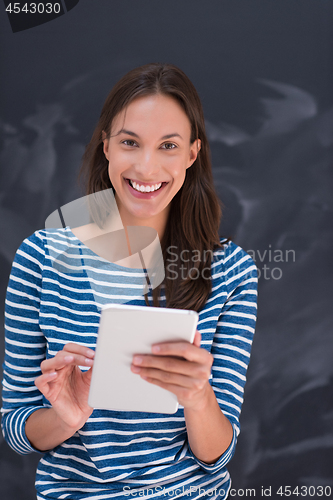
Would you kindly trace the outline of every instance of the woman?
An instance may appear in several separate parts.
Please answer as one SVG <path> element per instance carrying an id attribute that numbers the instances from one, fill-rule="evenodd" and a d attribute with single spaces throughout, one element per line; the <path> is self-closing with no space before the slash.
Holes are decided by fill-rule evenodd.
<path id="1" fill-rule="evenodd" d="M 234 453 L 239 427 L 239 417 L 256 316 L 256 268 L 250 257 L 232 242 L 219 238 L 220 207 L 214 189 L 202 107 L 195 88 L 183 72 L 173 65 L 149 64 L 131 71 L 118 82 L 107 98 L 100 119 L 84 157 L 83 169 L 87 182 L 87 195 L 112 188 L 123 226 L 148 226 L 157 231 L 163 252 L 165 271 L 164 282 L 144 296 L 126 296 L 137 276 L 137 269 L 116 265 L 109 259 L 102 259 L 103 266 L 98 268 L 99 254 L 84 244 L 106 234 L 110 227 L 110 216 L 95 216 L 94 221 L 81 227 L 39 231 L 24 241 L 16 254 L 8 287 L 6 306 L 6 356 L 4 366 L 3 416 L 2 427 L 7 442 L 19 453 L 46 452 L 39 465 L 36 480 L 37 498 L 107 499 L 133 496 L 154 497 L 226 498 L 230 487 L 230 478 L 225 466 Z M 198 329 L 193 344 L 185 342 L 158 344 L 152 348 L 152 354 L 134 356 L 131 370 L 149 383 L 156 384 L 176 394 L 180 407 L 174 415 L 94 410 L 87 403 L 102 298 L 108 302 L 116 301 L 195 310 L 199 312 Z M 68 241 L 80 254 L 81 270 L 74 258 L 71 272 L 53 265 L 52 251 L 66 252 Z"/>

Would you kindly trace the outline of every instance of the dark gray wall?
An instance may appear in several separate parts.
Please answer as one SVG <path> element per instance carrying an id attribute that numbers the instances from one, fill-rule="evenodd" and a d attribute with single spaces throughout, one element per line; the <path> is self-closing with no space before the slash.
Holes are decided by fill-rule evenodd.
<path id="1" fill-rule="evenodd" d="M 1 311 L 11 264 L 15 251 L 23 239 L 37 229 L 43 228 L 46 217 L 59 206 L 80 196 L 76 178 L 84 146 L 88 141 L 107 93 L 120 76 L 133 67 L 152 61 L 171 62 L 181 67 L 196 85 L 203 102 L 211 146 L 216 186 L 226 208 L 220 234 L 230 236 L 254 257 L 261 272 L 259 283 L 259 314 L 241 421 L 242 429 L 236 454 L 230 465 L 234 488 L 256 488 L 257 496 L 261 496 L 261 486 L 272 487 L 272 498 L 281 498 L 276 493 L 279 486 L 333 486 L 333 439 L 332 244 L 332 149 L 333 143 L 332 2 L 328 0 L 200 0 L 93 0 L 82 0 L 70 12 L 46 24 L 13 34 L 3 8 L 0 15 L 1 40 L 0 189 L 0 247 Z M 39 455 L 18 456 L 0 437 L 0 496 L 2 500 L 34 499 L 34 472 Z M 0 331 L 1 357 L 3 352 L 3 335 Z"/>

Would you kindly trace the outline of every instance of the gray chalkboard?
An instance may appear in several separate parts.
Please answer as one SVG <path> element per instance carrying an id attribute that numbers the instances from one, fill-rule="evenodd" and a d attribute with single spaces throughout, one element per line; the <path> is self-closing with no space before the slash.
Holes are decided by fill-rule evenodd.
<path id="1" fill-rule="evenodd" d="M 2 4 L 0 16 L 1 41 L 0 188 L 0 308 L 2 313 L 6 286 L 14 253 L 24 238 L 44 226 L 45 220 L 56 208 L 81 196 L 76 180 L 82 154 L 97 120 L 103 102 L 112 85 L 127 71 L 136 66 L 153 61 L 174 63 L 183 69 L 193 81 L 202 99 L 211 147 L 216 188 L 225 206 L 220 235 L 230 236 L 253 256 L 259 269 L 259 313 L 241 420 L 241 432 L 236 453 L 229 467 L 236 499 L 245 496 L 246 490 L 254 489 L 257 497 L 263 496 L 262 489 L 273 498 L 281 498 L 277 493 L 279 486 L 308 487 L 306 498 L 313 492 L 309 487 L 333 486 L 333 400 L 332 395 L 333 359 L 332 190 L 333 110 L 332 34 L 333 3 L 325 0 L 234 0 L 171 0 L 165 1 L 80 0 L 67 12 L 49 22 L 13 33 Z M 30 500 L 34 499 L 34 473 L 40 455 L 19 456 L 0 437 L 0 499 L 5 500 Z M 3 334 L 0 330 L 0 352 L 3 357 Z"/>

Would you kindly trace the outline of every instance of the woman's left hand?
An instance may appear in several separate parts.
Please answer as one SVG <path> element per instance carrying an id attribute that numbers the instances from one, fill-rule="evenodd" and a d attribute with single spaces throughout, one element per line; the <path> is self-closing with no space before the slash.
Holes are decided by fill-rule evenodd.
<path id="1" fill-rule="evenodd" d="M 159 386 L 173 393 L 177 396 L 178 401 L 184 408 L 201 409 L 205 403 L 208 396 L 210 386 L 209 381 L 213 360 L 213 356 L 207 350 L 200 348 L 201 336 L 200 332 L 196 331 L 193 344 L 184 341 L 160 343 L 152 346 L 153 355 L 145 354 L 138 354 L 133 357 L 133 361 L 131 367 L 132 372 L 137 373 L 144 379 L 151 383 Z"/>

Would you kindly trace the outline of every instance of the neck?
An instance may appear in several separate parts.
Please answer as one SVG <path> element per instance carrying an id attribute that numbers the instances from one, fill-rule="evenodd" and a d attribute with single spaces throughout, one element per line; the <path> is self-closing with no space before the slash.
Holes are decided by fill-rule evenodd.
<path id="1" fill-rule="evenodd" d="M 125 211 L 120 206 L 119 212 L 122 223 L 125 228 L 128 226 L 141 226 L 150 227 L 154 229 L 157 233 L 160 241 L 162 241 L 168 219 L 169 214 L 170 210 L 170 205 L 160 213 L 156 216 L 145 218 L 137 217 Z"/>

